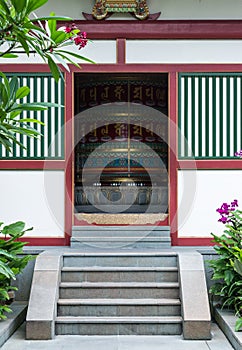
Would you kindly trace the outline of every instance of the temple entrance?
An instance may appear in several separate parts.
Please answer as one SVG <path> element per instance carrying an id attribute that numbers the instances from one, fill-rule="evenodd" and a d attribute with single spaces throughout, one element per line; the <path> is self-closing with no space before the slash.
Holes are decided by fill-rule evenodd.
<path id="1" fill-rule="evenodd" d="M 88 73 L 75 76 L 75 212 L 80 213 L 168 213 L 168 75 L 164 73 L 158 74 L 128 74 L 120 73 L 96 74 Z"/>

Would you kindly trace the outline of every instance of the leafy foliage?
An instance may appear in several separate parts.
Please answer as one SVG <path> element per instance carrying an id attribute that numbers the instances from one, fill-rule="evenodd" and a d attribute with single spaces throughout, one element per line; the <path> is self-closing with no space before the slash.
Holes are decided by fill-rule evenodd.
<path id="1" fill-rule="evenodd" d="M 49 0 L 0 0 L 0 58 L 16 58 L 20 54 L 36 54 L 43 59 L 44 62 L 48 64 L 56 83 L 62 75 L 61 68 L 62 67 L 69 71 L 68 63 L 73 64 L 79 67 L 75 60 L 94 63 L 93 61 L 68 49 L 76 45 L 80 49 L 87 44 L 88 40 L 85 32 L 81 32 L 74 24 L 57 28 L 57 21 L 70 21 L 71 19 L 67 17 L 56 17 L 53 12 L 49 17 L 36 18 L 33 12 L 45 4 Z M 18 79 L 15 77 L 9 80 L 3 73 L 0 73 L 0 142 L 7 150 L 11 152 L 13 144 L 23 147 L 16 137 L 17 133 L 30 137 L 36 137 L 40 136 L 39 131 L 32 125 L 41 124 L 37 119 L 23 116 L 23 112 L 27 113 L 44 110 L 56 105 L 44 102 L 24 103 L 22 99 L 29 95 L 30 91 L 29 87 L 25 86 L 20 87 Z"/>
<path id="2" fill-rule="evenodd" d="M 9 58 L 17 57 L 19 53 L 24 53 L 29 56 L 32 53 L 38 54 L 49 66 L 56 81 L 58 81 L 61 73 L 58 63 L 69 69 L 67 63 L 71 63 L 80 66 L 74 62 L 73 58 L 93 63 L 93 61 L 81 55 L 66 50 L 67 46 L 79 45 L 79 48 L 84 47 L 87 42 L 86 35 L 74 26 L 70 27 L 65 27 L 57 29 L 57 21 L 71 21 L 70 17 L 56 17 L 53 12 L 49 17 L 35 18 L 30 18 L 32 12 L 44 5 L 49 0 L 0 0 L 0 49 L 1 47 L 0 57 Z"/>
<path id="3" fill-rule="evenodd" d="M 210 291 L 212 294 L 221 297 L 222 307 L 228 307 L 234 309 L 238 319 L 236 323 L 236 331 L 239 331 L 242 327 L 242 249 L 242 211 L 229 207 L 227 211 L 220 214 L 227 219 L 219 220 L 224 223 L 226 228 L 223 235 L 219 236 L 212 234 L 215 243 L 217 243 L 214 248 L 219 257 L 218 259 L 210 260 L 209 264 L 213 269 L 213 274 L 212 279 L 217 281 L 212 287 Z M 220 209 L 216 211 L 222 210 Z"/>
<path id="4" fill-rule="evenodd" d="M 50 106 L 55 106 L 55 104 L 37 102 L 39 103 L 23 103 L 21 102 L 23 98 L 29 95 L 30 91 L 29 87 L 25 86 L 20 87 L 17 77 L 14 77 L 9 80 L 7 79 L 6 75 L 0 72 L 0 77 L 3 79 L 0 83 L 0 143 L 9 151 L 11 151 L 12 143 L 18 144 L 22 147 L 25 147 L 17 139 L 17 134 L 21 134 L 32 137 L 39 137 L 39 132 L 35 128 L 31 127 L 29 123 L 42 124 L 44 123 L 32 118 L 25 118 L 21 117 L 23 111 L 37 111 L 46 110 Z"/>
<path id="5" fill-rule="evenodd" d="M 33 228 L 25 229 L 25 222 L 19 221 L 12 224 L 2 227 L 3 223 L 0 223 L 0 232 L 4 237 L 0 241 L 0 319 L 5 319 L 6 317 L 5 312 L 11 312 L 11 308 L 7 304 L 9 297 L 8 291 L 13 290 L 17 290 L 17 288 L 11 285 L 12 280 L 15 280 L 17 275 L 21 273 L 28 263 L 28 262 L 34 258 L 30 255 L 23 255 L 23 248 L 26 242 L 22 242 L 17 239 L 21 238 L 28 230 L 30 232 Z"/>

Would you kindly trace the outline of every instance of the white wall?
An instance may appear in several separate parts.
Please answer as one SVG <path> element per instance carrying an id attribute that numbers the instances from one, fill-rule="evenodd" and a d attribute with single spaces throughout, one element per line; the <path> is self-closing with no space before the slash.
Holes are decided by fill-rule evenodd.
<path id="1" fill-rule="evenodd" d="M 64 237 L 64 171 L 28 171 L 2 170 L 0 173 L 0 221 L 8 224 L 17 221 L 22 221 L 26 222 L 26 227 L 34 226 L 34 230 L 29 232 L 26 236 L 33 237 Z"/>
<path id="2" fill-rule="evenodd" d="M 223 18 L 232 19 L 241 19 L 242 13 L 242 0 L 161 0 L 146 0 L 151 13 L 153 13 L 161 11 L 160 20 L 165 19 L 225 19 Z M 38 11 L 38 15 L 48 15 L 52 10 L 58 15 L 63 15 L 72 17 L 74 19 L 83 19 L 82 12 L 91 13 L 94 4 L 94 0 L 91 1 L 87 0 L 69 0 L 68 2 L 65 0 L 49 0 L 47 4 L 42 9 Z M 123 16 L 119 14 L 111 17 L 110 19 L 126 18 L 132 20 L 132 16 Z"/>
<path id="3" fill-rule="evenodd" d="M 229 203 L 235 199 L 238 199 L 240 209 L 242 206 L 242 189 L 241 185 L 242 170 L 179 170 L 178 175 L 178 237 L 205 237 L 209 238 L 211 232 L 218 234 L 222 233 L 224 229 L 224 225 L 218 222 L 220 215 L 215 211 L 225 202 Z"/>
<path id="4" fill-rule="evenodd" d="M 86 47 L 80 50 L 75 46 L 68 48 L 68 50 L 88 58 L 92 60 L 96 63 L 102 64 L 103 63 L 116 63 L 116 40 L 93 40 L 88 43 Z M 30 55 L 29 57 L 26 55 L 20 54 L 18 58 L 10 59 L 3 59 L 2 57 L 0 63 L 14 63 L 12 64 L 21 63 L 45 63 L 38 55 Z M 73 57 L 72 60 L 81 64 L 89 62 L 83 61 L 79 61 Z"/>
<path id="5" fill-rule="evenodd" d="M 129 63 L 201 63 L 241 63 L 242 51 L 242 40 L 164 40 L 127 40 L 126 55 L 126 62 Z"/>

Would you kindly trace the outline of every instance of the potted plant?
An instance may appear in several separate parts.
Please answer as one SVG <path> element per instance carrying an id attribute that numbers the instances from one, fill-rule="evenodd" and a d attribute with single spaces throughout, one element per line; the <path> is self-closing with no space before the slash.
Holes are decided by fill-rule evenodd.
<path id="1" fill-rule="evenodd" d="M 209 264 L 213 269 L 212 279 L 217 282 L 211 287 L 210 292 L 215 296 L 219 297 L 222 304 L 222 308 L 227 307 L 234 310 L 235 314 L 238 318 L 236 322 L 235 331 L 238 331 L 242 329 L 242 253 L 242 211 L 238 209 L 238 201 L 235 200 L 229 204 L 224 202 L 217 210 L 221 217 L 218 221 L 223 223 L 226 228 L 221 236 L 218 236 L 212 233 L 215 244 L 214 248 L 218 255 L 218 259 L 210 260 Z"/>
<path id="2" fill-rule="evenodd" d="M 25 222 L 19 221 L 8 225 L 3 226 L 3 223 L 0 223 L 0 234 L 3 236 L 0 240 L 0 319 L 5 319 L 6 317 L 5 312 L 11 312 L 11 308 L 8 303 L 14 299 L 13 291 L 18 289 L 12 286 L 12 281 L 15 280 L 17 275 L 21 273 L 29 261 L 35 258 L 31 255 L 23 255 L 23 247 L 28 243 L 18 240 L 28 231 L 30 231 L 34 228 L 25 229 Z"/>

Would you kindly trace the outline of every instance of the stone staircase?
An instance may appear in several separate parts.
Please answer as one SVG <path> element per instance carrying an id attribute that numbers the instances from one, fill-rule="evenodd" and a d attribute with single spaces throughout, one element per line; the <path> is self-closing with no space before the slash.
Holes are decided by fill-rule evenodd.
<path id="1" fill-rule="evenodd" d="M 126 251 L 106 252 L 72 252 L 64 253 L 61 274 L 61 281 L 59 287 L 59 299 L 57 303 L 57 316 L 55 320 L 55 333 L 59 335 L 69 334 L 74 335 L 173 335 L 182 333 L 181 303 L 179 297 L 180 293 L 178 279 L 177 254 L 170 251 L 166 252 Z"/>

